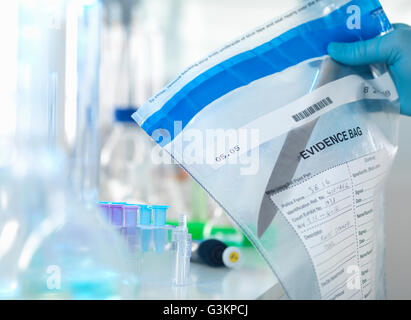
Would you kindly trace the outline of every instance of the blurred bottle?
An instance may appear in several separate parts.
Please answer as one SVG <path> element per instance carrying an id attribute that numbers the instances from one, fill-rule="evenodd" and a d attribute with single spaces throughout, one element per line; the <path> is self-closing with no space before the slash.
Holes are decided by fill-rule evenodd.
<path id="1" fill-rule="evenodd" d="M 113 114 L 117 108 L 136 108 L 148 99 L 151 90 L 152 76 L 149 71 L 143 80 L 140 66 L 143 62 L 147 67 L 148 61 L 140 61 L 148 56 L 149 44 L 149 36 L 144 29 L 144 19 L 142 16 L 141 0 L 103 0 L 104 7 L 102 40 L 101 67 L 100 97 L 102 110 L 100 123 L 101 127 L 101 136 L 104 142 L 110 133 L 113 120 Z"/>
<path id="2" fill-rule="evenodd" d="M 7 206 L 3 208 L 0 217 L 0 298 L 5 299 L 115 299 L 135 297 L 138 283 L 130 267 L 127 254 L 118 236 L 100 219 L 95 209 L 88 209 L 74 197 L 68 182 L 67 166 L 62 155 L 57 152 L 38 148 L 34 150 L 28 147 L 20 153 L 16 162 L 2 178 L 3 195 L 7 200 Z"/>
<path id="3" fill-rule="evenodd" d="M 68 81 L 73 81 L 77 86 L 76 113 L 76 129 L 71 167 L 72 182 L 77 194 L 81 200 L 90 205 L 95 205 L 99 197 L 99 153 L 100 149 L 99 142 L 98 120 L 99 116 L 99 79 L 100 57 L 101 17 L 101 6 L 100 1 L 96 0 L 89 1 L 79 0 L 68 1 L 69 16 L 68 23 L 68 32 L 74 33 L 67 36 L 67 44 L 66 48 L 74 47 L 73 55 L 68 58 L 72 58 L 77 65 L 75 69 L 77 73 L 75 78 L 69 78 Z M 78 15 L 76 24 L 70 20 L 76 20 L 76 14 Z M 73 43 L 73 38 L 77 42 Z"/>
<path id="4" fill-rule="evenodd" d="M 148 203 L 150 195 L 153 196 L 151 173 L 152 169 L 150 158 L 151 149 L 154 145 L 131 117 L 142 101 L 137 98 L 147 93 L 148 88 L 136 85 L 141 75 L 141 71 L 138 67 L 138 62 L 141 56 L 145 56 L 149 46 L 144 46 L 139 39 L 146 36 L 142 27 L 141 8 L 139 0 L 104 0 L 105 12 L 103 42 L 102 79 L 109 75 L 114 81 L 101 81 L 102 88 L 101 93 L 103 108 L 101 127 L 102 146 L 100 160 L 100 200 L 111 201 L 127 201 L 135 203 Z M 146 85 L 151 84 L 151 79 L 147 76 Z"/>
<path id="5" fill-rule="evenodd" d="M 155 194 L 153 187 L 152 178 L 153 165 L 150 157 L 152 148 L 154 143 L 150 139 L 134 121 L 131 116 L 136 110 L 131 108 L 125 109 L 118 108 L 115 112 L 115 118 L 110 136 L 108 137 L 104 146 L 101 152 L 101 179 L 100 198 L 104 201 L 123 201 L 142 204 L 149 203 Z"/>
<path id="6" fill-rule="evenodd" d="M 176 76 L 181 68 L 182 47 L 180 22 L 184 4 L 179 0 L 104 0 L 105 9 L 103 39 L 101 95 L 102 105 L 100 135 L 103 143 L 101 157 L 100 200 L 111 201 L 130 201 L 143 203 L 171 205 L 169 217 L 176 220 L 180 212 L 192 212 L 195 220 L 204 219 L 207 214 L 207 199 L 205 195 L 179 166 L 175 164 L 168 155 L 156 150 L 156 146 L 136 124 L 130 122 L 130 116 L 124 113 L 128 120 L 120 120 L 112 116 L 121 110 L 136 109 L 144 103 L 155 93 Z M 154 155 L 153 161 L 149 164 L 150 155 Z M 119 149 L 129 149 L 128 153 Z"/>
<path id="7" fill-rule="evenodd" d="M 128 257 L 120 240 L 100 219 L 96 208 L 88 206 L 85 198 L 78 196 L 77 184 L 72 181 L 72 165 L 69 154 L 57 138 L 56 132 L 60 129 L 54 115 L 64 110 L 65 89 L 64 85 L 65 66 L 64 51 L 66 43 L 64 29 L 72 22 L 71 27 L 80 27 L 81 19 L 85 18 L 85 26 L 92 21 L 87 13 L 99 9 L 99 1 L 63 0 L 18 0 L 18 94 L 17 109 L 18 125 L 16 131 L 16 155 L 13 163 L 0 171 L 1 204 L 0 209 L 0 297 L 7 299 L 101 299 L 134 298 L 137 282 L 129 267 Z M 78 101 L 91 101 L 82 95 L 93 94 L 86 90 L 79 92 Z M 79 76 L 92 82 L 93 77 L 82 77 L 80 72 Z M 90 144 L 96 143 L 91 135 Z M 81 50 L 87 50 L 87 46 L 80 46 Z"/>

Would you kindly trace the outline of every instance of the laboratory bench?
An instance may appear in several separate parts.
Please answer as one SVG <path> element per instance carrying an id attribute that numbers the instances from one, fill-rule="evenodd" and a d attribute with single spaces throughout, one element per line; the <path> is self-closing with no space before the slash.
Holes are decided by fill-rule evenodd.
<path id="1" fill-rule="evenodd" d="M 258 299 L 271 300 L 286 299 L 286 296 L 281 286 L 273 273 L 266 263 L 253 247 L 242 248 L 243 262 L 239 268 L 231 269 L 223 267 L 219 268 L 215 268 L 196 263 L 191 263 L 191 279 L 190 284 L 186 286 L 178 287 L 168 284 L 147 282 L 141 281 L 139 291 L 139 299 L 150 300 L 253 300 Z"/>

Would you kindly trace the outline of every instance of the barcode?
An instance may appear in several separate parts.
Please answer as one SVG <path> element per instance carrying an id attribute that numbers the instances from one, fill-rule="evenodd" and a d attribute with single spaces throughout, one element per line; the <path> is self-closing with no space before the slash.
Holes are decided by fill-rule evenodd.
<path id="1" fill-rule="evenodd" d="M 332 104 L 333 102 L 330 97 L 328 97 L 313 105 L 308 108 L 297 114 L 292 116 L 295 121 L 295 122 L 299 122 L 311 116 L 321 110 Z"/>

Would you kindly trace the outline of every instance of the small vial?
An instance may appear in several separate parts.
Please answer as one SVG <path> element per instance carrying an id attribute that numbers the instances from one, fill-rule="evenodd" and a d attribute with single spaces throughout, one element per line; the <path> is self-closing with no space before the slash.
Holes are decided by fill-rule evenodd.
<path id="1" fill-rule="evenodd" d="M 162 206 L 154 205 L 156 206 L 152 206 L 153 220 L 153 225 L 156 226 L 165 226 L 166 224 L 166 218 L 167 208 L 168 210 L 169 206 Z"/>
<path id="2" fill-rule="evenodd" d="M 111 225 L 118 227 L 122 227 L 123 226 L 124 210 L 124 204 L 120 204 L 116 203 L 118 204 L 111 204 L 110 207 L 110 221 Z"/>
<path id="3" fill-rule="evenodd" d="M 139 205 L 139 223 L 141 227 L 140 229 L 141 233 L 140 238 L 141 236 L 141 250 L 144 252 L 148 252 L 150 247 L 152 230 L 150 228 L 151 224 L 152 212 L 152 207 L 147 205 Z"/>
<path id="4" fill-rule="evenodd" d="M 125 239 L 127 243 L 128 247 L 130 253 L 135 253 L 137 249 L 138 242 L 137 237 L 137 225 L 138 211 L 139 207 L 136 205 L 126 204 L 128 205 L 124 205 L 124 211 L 123 226 L 121 229 L 121 234 Z"/>
<path id="5" fill-rule="evenodd" d="M 154 232 L 153 237 L 154 235 L 154 243 L 155 249 L 157 253 L 161 253 L 165 250 L 164 249 L 166 242 L 167 237 L 168 229 L 164 228 L 166 225 L 166 216 L 167 210 L 170 206 L 163 206 L 153 205 L 152 208 L 153 220 Z"/>
<path id="6" fill-rule="evenodd" d="M 135 228 L 137 225 L 138 213 L 139 207 L 136 205 L 135 205 L 128 204 L 123 206 L 124 212 L 123 227 L 128 228 Z"/>
<path id="7" fill-rule="evenodd" d="M 192 236 L 188 233 L 187 224 L 187 215 L 180 215 L 179 220 L 179 224 L 173 231 L 172 237 L 176 256 L 174 285 L 179 286 L 187 286 L 190 282 L 190 260 L 191 256 Z"/>
<path id="8" fill-rule="evenodd" d="M 147 205 L 139 205 L 139 215 L 140 213 L 139 219 L 139 223 L 140 225 L 144 225 L 146 226 L 151 225 L 152 207 Z"/>
<path id="9" fill-rule="evenodd" d="M 107 223 L 110 223 L 110 203 L 106 202 L 100 202 L 98 205 L 103 218 Z"/>

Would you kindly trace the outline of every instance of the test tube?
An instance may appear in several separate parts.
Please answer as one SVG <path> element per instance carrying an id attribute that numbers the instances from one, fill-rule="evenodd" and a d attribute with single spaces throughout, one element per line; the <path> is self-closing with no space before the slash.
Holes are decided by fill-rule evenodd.
<path id="1" fill-rule="evenodd" d="M 154 205 L 156 206 L 152 206 L 153 218 L 153 224 L 156 226 L 165 226 L 166 224 L 166 218 L 167 208 L 168 210 L 169 206 L 164 206 Z"/>
<path id="2" fill-rule="evenodd" d="M 138 211 L 139 207 L 137 205 L 127 204 L 123 206 L 124 210 L 124 214 L 123 225 L 124 228 L 133 228 L 137 227 Z"/>
<path id="3" fill-rule="evenodd" d="M 112 203 L 110 206 L 110 221 L 111 225 L 118 227 L 122 227 L 123 226 L 124 212 L 124 204 L 116 203 Z"/>
<path id="4" fill-rule="evenodd" d="M 140 213 L 139 220 L 139 224 L 145 226 L 151 225 L 151 222 L 152 210 L 151 206 L 145 205 L 138 205 L 139 207 L 139 215 Z"/>
<path id="5" fill-rule="evenodd" d="M 110 223 L 110 203 L 108 202 L 99 202 L 98 206 L 99 206 L 100 211 L 105 222 Z"/>
<path id="6" fill-rule="evenodd" d="M 151 237 L 151 229 L 147 228 L 151 225 L 152 207 L 147 205 L 139 205 L 139 215 L 140 213 L 139 220 L 139 224 L 142 226 L 141 230 L 142 234 L 141 235 L 141 248 L 143 252 L 147 252 L 149 250 Z"/>
<path id="7" fill-rule="evenodd" d="M 179 220 L 179 225 L 173 231 L 173 239 L 174 247 L 176 252 L 175 275 L 174 284 L 177 286 L 184 286 L 190 284 L 190 264 L 192 240 L 192 236 L 188 233 L 187 224 L 187 215 L 180 215 Z"/>
<path id="8" fill-rule="evenodd" d="M 166 241 L 167 233 L 167 231 L 165 227 L 166 225 L 166 216 L 167 210 L 170 206 L 162 206 L 154 205 L 156 206 L 152 206 L 153 216 L 153 224 L 156 228 L 154 230 L 154 241 L 155 249 L 157 253 L 162 253 L 164 249 Z"/>
<path id="9" fill-rule="evenodd" d="M 137 224 L 138 212 L 139 208 L 137 205 L 127 204 L 123 206 L 124 210 L 123 227 L 121 230 L 121 233 L 125 238 L 127 242 L 129 251 L 133 253 L 135 252 L 137 244 L 137 228 L 136 230 Z"/>

